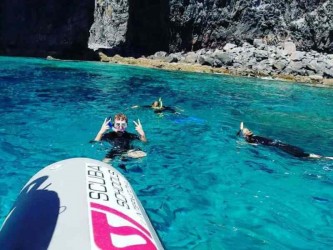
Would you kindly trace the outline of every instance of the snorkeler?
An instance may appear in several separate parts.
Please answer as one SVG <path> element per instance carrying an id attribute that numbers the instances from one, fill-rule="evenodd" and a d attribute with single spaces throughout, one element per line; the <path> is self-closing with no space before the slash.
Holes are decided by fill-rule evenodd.
<path id="1" fill-rule="evenodd" d="M 267 138 L 260 136 L 254 135 L 253 132 L 249 130 L 250 129 L 244 127 L 243 122 L 241 122 L 239 132 L 236 134 L 238 135 L 242 134 L 244 138 L 248 143 L 255 144 L 259 144 L 267 146 L 272 146 L 277 148 L 287 153 L 296 157 L 303 158 L 303 157 L 314 158 L 324 158 L 333 160 L 333 157 L 325 157 L 320 155 L 304 152 L 304 150 L 298 147 L 287 144 L 284 143 L 280 141 Z"/>
<path id="2" fill-rule="evenodd" d="M 140 140 L 145 143 L 147 140 L 139 118 L 137 122 L 133 121 L 135 125 L 135 130 L 137 131 L 138 135 L 126 131 L 128 124 L 128 119 L 125 115 L 120 113 L 114 116 L 114 122 L 112 123 L 110 118 L 105 118 L 100 130 L 93 141 L 97 142 L 100 141 L 107 141 L 114 147 L 108 152 L 103 161 L 108 163 L 112 159 L 117 156 L 135 158 L 140 158 L 146 156 L 146 153 L 140 150 L 134 150 L 131 144 L 132 140 Z M 106 132 L 110 129 L 113 130 L 110 132 Z"/>
<path id="3" fill-rule="evenodd" d="M 140 108 L 138 107 L 150 108 L 154 110 L 154 112 L 159 114 L 163 112 L 168 111 L 172 113 L 179 113 L 177 110 L 171 107 L 165 106 L 163 106 L 163 102 L 161 97 L 157 100 L 156 100 L 150 105 L 139 106 L 139 105 L 132 106 L 132 108 Z"/>

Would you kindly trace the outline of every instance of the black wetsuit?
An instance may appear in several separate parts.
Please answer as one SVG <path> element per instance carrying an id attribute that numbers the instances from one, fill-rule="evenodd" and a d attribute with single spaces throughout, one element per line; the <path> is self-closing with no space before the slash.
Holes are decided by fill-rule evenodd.
<path id="1" fill-rule="evenodd" d="M 154 108 L 150 105 L 143 105 L 145 106 L 141 106 L 145 108 L 150 108 L 154 110 L 155 113 L 161 113 L 167 111 L 165 112 L 177 113 L 177 111 L 173 108 L 166 106 L 161 107 L 163 108 Z"/>
<path id="2" fill-rule="evenodd" d="M 157 113 L 161 113 L 166 111 L 169 112 L 175 113 L 178 112 L 174 109 L 170 107 L 164 106 L 166 107 L 162 107 L 161 109 L 154 109 L 154 112 Z"/>
<path id="3" fill-rule="evenodd" d="M 283 142 L 277 140 L 273 140 L 268 138 L 263 137 L 254 135 L 249 135 L 251 136 L 245 136 L 245 140 L 250 143 L 263 144 L 261 145 L 272 146 L 278 148 L 283 151 L 296 157 L 308 157 L 311 155 L 308 153 L 304 152 L 304 150 L 298 147 L 283 143 Z"/>
<path id="4" fill-rule="evenodd" d="M 113 158 L 116 156 L 122 155 L 124 153 L 133 148 L 131 144 L 132 140 L 140 140 L 139 136 L 138 135 L 126 132 L 117 132 L 113 131 L 108 133 L 107 133 L 102 136 L 101 140 L 106 141 L 112 144 L 113 148 L 107 153 L 106 158 Z"/>

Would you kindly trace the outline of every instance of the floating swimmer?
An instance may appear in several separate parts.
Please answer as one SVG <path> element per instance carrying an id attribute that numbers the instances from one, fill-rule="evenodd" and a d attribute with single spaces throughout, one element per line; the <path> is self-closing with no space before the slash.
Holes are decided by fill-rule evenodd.
<path id="1" fill-rule="evenodd" d="M 112 123 L 111 118 L 105 118 L 100 130 L 93 141 L 97 142 L 100 141 L 107 141 L 114 147 L 108 152 L 103 161 L 108 163 L 112 159 L 118 156 L 123 157 L 138 158 L 145 157 L 146 153 L 140 150 L 134 149 L 131 143 L 135 140 L 139 140 L 143 142 L 147 141 L 143 128 L 139 119 L 137 122 L 133 121 L 135 125 L 135 129 L 138 134 L 129 133 L 126 130 L 128 126 L 128 119 L 126 115 L 121 113 L 114 116 L 114 122 Z M 113 130 L 110 132 L 106 132 L 110 129 Z"/>
<path id="2" fill-rule="evenodd" d="M 164 107 L 163 102 L 161 96 L 158 100 L 156 100 L 150 105 L 139 106 L 139 105 L 132 106 L 132 108 L 140 108 L 138 107 L 150 108 L 154 110 L 154 112 L 159 114 L 166 111 L 173 113 L 175 113 L 179 114 L 179 113 L 176 109 L 171 107 L 165 106 Z"/>
<path id="3" fill-rule="evenodd" d="M 287 144 L 280 141 L 271 139 L 256 135 L 254 135 L 252 131 L 247 128 L 245 128 L 243 122 L 241 122 L 239 132 L 236 134 L 238 135 L 242 134 L 244 138 L 248 143 L 255 144 L 259 144 L 267 146 L 272 146 L 277 148 L 287 153 L 296 157 L 303 158 L 324 158 L 333 160 L 333 157 L 326 157 L 319 155 L 305 152 L 304 150 L 298 147 Z"/>

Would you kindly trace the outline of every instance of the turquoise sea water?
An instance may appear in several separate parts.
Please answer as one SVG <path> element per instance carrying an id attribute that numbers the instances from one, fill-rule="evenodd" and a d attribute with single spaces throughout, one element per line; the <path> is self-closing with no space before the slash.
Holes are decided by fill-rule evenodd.
<path id="1" fill-rule="evenodd" d="M 166 249 L 328 249 L 333 247 L 333 161 L 299 159 L 267 147 L 249 145 L 236 135 L 241 120 L 257 134 L 281 140 L 314 153 L 333 156 L 333 89 L 255 79 L 203 74 L 171 72 L 91 62 L 65 62 L 34 59 L 0 57 L 0 217 L 1 224 L 24 184 L 40 169 L 56 161 L 74 157 L 104 158 L 108 145 L 92 145 L 88 143 L 97 133 L 105 117 L 118 112 L 125 112 L 131 121 L 140 118 L 149 141 L 146 145 L 138 144 L 148 154 L 146 158 L 126 162 L 128 172 L 122 171 L 131 183 L 146 210 Z M 183 109 L 181 115 L 167 113 L 163 116 L 158 116 L 148 109 L 130 109 L 135 104 L 149 104 L 158 97 L 162 97 L 165 105 Z M 129 131 L 134 132 L 134 125 L 130 122 Z M 113 162 L 116 169 L 119 161 Z"/>

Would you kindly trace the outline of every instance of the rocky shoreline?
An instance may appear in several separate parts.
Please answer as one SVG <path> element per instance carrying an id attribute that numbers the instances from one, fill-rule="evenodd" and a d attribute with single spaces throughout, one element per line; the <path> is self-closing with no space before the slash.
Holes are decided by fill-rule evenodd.
<path id="1" fill-rule="evenodd" d="M 241 46 L 229 43 L 225 45 L 222 49 L 209 50 L 203 49 L 193 52 L 183 53 L 179 52 L 169 54 L 163 51 L 157 52 L 153 55 L 146 57 L 132 58 L 134 57 L 122 57 L 118 55 L 112 56 L 108 56 L 101 51 L 97 52 L 102 62 L 109 62 L 170 70 L 211 73 L 216 73 L 240 76 L 257 77 L 296 82 L 315 84 L 323 86 L 333 86 L 333 54 L 327 54 L 314 51 L 305 52 L 296 50 L 296 46 L 292 41 L 287 41 L 277 46 L 268 45 L 264 39 L 255 39 L 253 45 L 245 43 Z"/>

